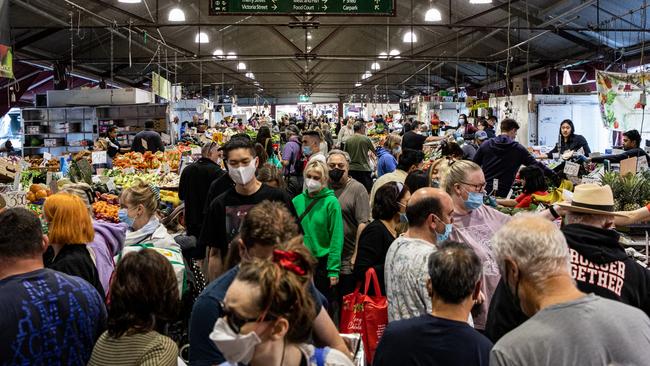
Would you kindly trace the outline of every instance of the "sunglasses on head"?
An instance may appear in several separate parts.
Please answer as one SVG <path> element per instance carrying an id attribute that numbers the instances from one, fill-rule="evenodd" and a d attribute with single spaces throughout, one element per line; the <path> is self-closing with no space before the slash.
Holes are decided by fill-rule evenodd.
<path id="1" fill-rule="evenodd" d="M 238 334 L 241 332 L 241 328 L 247 323 L 267 321 L 276 319 L 276 317 L 270 314 L 263 314 L 258 317 L 253 318 L 249 318 L 243 317 L 237 314 L 225 306 L 225 304 L 220 300 L 220 306 L 222 310 L 222 317 L 226 317 L 226 321 L 229 326 L 234 332 Z"/>

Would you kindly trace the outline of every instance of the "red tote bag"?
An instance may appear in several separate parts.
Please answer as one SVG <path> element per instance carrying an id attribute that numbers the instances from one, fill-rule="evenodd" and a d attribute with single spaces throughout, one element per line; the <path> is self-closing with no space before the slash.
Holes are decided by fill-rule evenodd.
<path id="1" fill-rule="evenodd" d="M 374 268 L 370 268 L 366 271 L 365 280 L 364 292 L 360 293 L 361 283 L 358 283 L 354 292 L 343 297 L 343 303 L 341 313 L 340 332 L 344 334 L 355 333 L 361 334 L 366 356 L 367 365 L 371 365 L 376 348 L 388 322 L 388 311 L 387 298 L 381 294 L 377 275 Z M 371 279 L 373 282 L 375 296 L 368 296 L 368 291 Z"/>

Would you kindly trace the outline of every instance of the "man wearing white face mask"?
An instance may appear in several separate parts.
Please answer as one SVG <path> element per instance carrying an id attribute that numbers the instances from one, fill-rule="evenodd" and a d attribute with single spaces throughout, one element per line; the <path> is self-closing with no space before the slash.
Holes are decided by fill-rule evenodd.
<path id="1" fill-rule="evenodd" d="M 306 190 L 301 194 L 295 197 L 293 201 L 301 225 L 304 232 L 304 243 L 318 261 L 318 265 L 314 278 L 315 285 L 326 297 L 331 302 L 336 299 L 335 287 L 339 281 L 339 277 L 344 237 L 343 222 L 340 204 L 334 192 L 328 186 L 329 169 L 327 165 L 317 160 L 308 164 L 304 172 Z"/>
<path id="2" fill-rule="evenodd" d="M 295 211 L 289 197 L 285 192 L 268 186 L 258 181 L 254 174 L 259 163 L 253 143 L 243 139 L 232 140 L 223 147 L 223 152 L 229 175 L 235 185 L 211 202 L 204 220 L 198 246 L 209 246 L 208 265 L 208 279 L 213 280 L 223 272 L 223 260 L 227 253 L 229 244 L 239 231 L 240 224 L 243 218 L 252 207 L 265 200 L 283 202 L 294 215 Z"/>

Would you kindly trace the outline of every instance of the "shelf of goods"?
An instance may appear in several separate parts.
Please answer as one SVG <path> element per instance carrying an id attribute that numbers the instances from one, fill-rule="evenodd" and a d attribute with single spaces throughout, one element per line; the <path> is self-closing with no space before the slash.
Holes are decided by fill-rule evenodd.
<path id="1" fill-rule="evenodd" d="M 100 134 L 105 133 L 110 126 L 117 126 L 118 138 L 119 143 L 125 146 L 130 146 L 133 140 L 135 134 L 143 130 L 145 122 L 150 121 L 154 121 L 154 130 L 161 133 L 165 133 L 169 134 L 167 119 L 167 104 L 149 104 L 145 105 L 132 105 L 104 106 L 96 108 L 96 115 L 98 123 L 98 130 Z"/>
<path id="2" fill-rule="evenodd" d="M 145 129 L 145 122 L 154 121 L 154 130 L 168 134 L 167 104 L 139 104 L 132 105 L 81 107 L 23 108 L 21 115 L 24 134 L 24 146 L 23 155 L 42 155 L 47 152 L 53 155 L 63 155 L 69 152 L 76 152 L 93 144 L 100 134 L 104 134 L 110 126 L 116 126 L 118 130 L 118 141 L 125 147 L 130 146 L 136 133 Z"/>
<path id="3" fill-rule="evenodd" d="M 23 155 L 41 155 L 46 152 L 56 156 L 71 151 L 77 151 L 91 145 L 96 136 L 94 109 L 87 107 L 59 107 L 55 108 L 26 108 L 21 111 L 21 117 L 24 133 L 23 148 Z"/>

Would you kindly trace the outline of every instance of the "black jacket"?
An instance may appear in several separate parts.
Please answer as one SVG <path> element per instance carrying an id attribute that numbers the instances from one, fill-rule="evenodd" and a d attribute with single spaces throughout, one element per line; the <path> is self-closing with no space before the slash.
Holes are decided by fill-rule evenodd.
<path id="1" fill-rule="evenodd" d="M 556 145 L 554 149 L 550 151 L 547 155 L 551 159 L 553 155 L 555 153 L 563 154 L 566 150 L 571 150 L 575 152 L 582 148 L 583 148 L 585 156 L 589 156 L 591 152 L 588 143 L 584 137 L 581 135 L 574 134 L 569 136 L 568 142 L 564 142 L 564 138 L 560 137 L 560 143 Z"/>
<path id="2" fill-rule="evenodd" d="M 211 160 L 206 158 L 200 158 L 199 160 L 185 168 L 181 174 L 179 186 L 179 198 L 185 202 L 185 219 L 188 235 L 196 236 L 200 235 L 203 218 L 203 212 L 210 185 L 218 178 L 225 174 L 224 170 Z"/>
<path id="3" fill-rule="evenodd" d="M 80 277 L 95 287 L 103 300 L 105 292 L 99 278 L 98 272 L 96 266 L 93 262 L 86 244 L 67 244 L 62 247 L 58 254 L 53 258 L 47 256 L 54 253 L 48 253 L 44 254 L 45 267 L 70 275 Z"/>
<path id="4" fill-rule="evenodd" d="M 597 228 L 580 224 L 570 224 L 562 228 L 571 253 L 571 267 L 572 275 L 576 282 L 578 289 L 586 293 L 593 293 L 602 297 L 622 302 L 643 310 L 646 314 L 650 314 L 650 271 L 640 265 L 633 259 L 627 256 L 624 250 L 619 243 L 619 235 L 616 231 Z M 486 327 L 486 335 L 495 343 L 504 335 L 524 322 L 528 318 L 515 302 L 511 293 L 506 288 L 505 283 L 501 280 L 491 300 Z"/>
<path id="5" fill-rule="evenodd" d="M 592 162 L 598 163 L 602 163 L 604 160 L 608 160 L 613 163 L 618 163 L 623 160 L 633 157 L 638 157 L 645 156 L 650 166 L 650 157 L 643 149 L 639 148 L 633 148 L 625 151 L 619 154 L 611 155 L 603 155 L 596 157 L 591 158 Z"/>
<path id="6" fill-rule="evenodd" d="M 500 135 L 484 142 L 475 154 L 473 161 L 480 165 L 485 175 L 487 194 L 491 193 L 494 178 L 499 180 L 498 190 L 495 194 L 499 197 L 506 197 L 511 188 L 515 178 L 516 174 L 521 166 L 537 165 L 544 171 L 545 175 L 552 177 L 556 176 L 555 172 L 549 169 L 543 164 L 537 161 L 528 151 L 524 146 L 504 135 Z"/>

